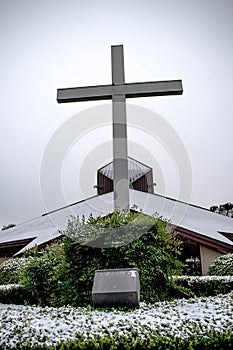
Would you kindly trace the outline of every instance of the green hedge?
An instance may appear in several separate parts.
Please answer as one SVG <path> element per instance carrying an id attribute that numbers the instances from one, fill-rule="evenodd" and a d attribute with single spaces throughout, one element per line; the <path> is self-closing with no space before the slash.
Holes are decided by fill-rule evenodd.
<path id="1" fill-rule="evenodd" d="M 233 290 L 233 277 L 229 276 L 224 276 L 220 277 L 216 276 L 174 276 L 173 281 L 178 287 L 181 291 L 183 290 L 187 292 L 187 296 L 195 295 L 196 297 L 209 296 L 214 296 L 220 294 L 227 294 Z M 180 296 L 185 298 L 185 292 Z M 179 297 L 178 295 L 174 295 L 174 297 Z M 191 294 L 188 293 L 191 292 Z"/>
<path id="2" fill-rule="evenodd" d="M 20 274 L 26 265 L 30 260 L 27 258 L 16 258 L 14 259 L 10 259 L 5 261 L 1 264 L 0 265 L 0 285 L 11 284 L 18 283 L 20 279 Z"/>
<path id="3" fill-rule="evenodd" d="M 3 286 L 0 286 L 0 303 L 5 304 L 13 304 L 22 305 L 29 304 L 33 304 L 35 301 L 31 293 L 27 289 L 20 285 L 7 285 Z"/>
<path id="4" fill-rule="evenodd" d="M 206 350 L 216 349 L 219 350 L 231 350 L 233 346 L 233 332 L 224 333 L 224 334 L 213 332 L 211 332 L 202 336 L 196 336 L 184 339 L 175 338 L 159 337 L 154 338 L 148 337 L 143 339 L 133 335 L 130 337 L 119 337 L 117 333 L 112 337 L 108 337 L 96 339 L 84 340 L 81 338 L 75 341 L 64 342 L 54 348 L 55 347 L 39 346 L 34 346 L 29 345 L 25 347 L 18 346 L 17 349 L 26 350 L 37 350 L 41 349 L 48 350 L 56 349 L 65 350 L 112 350 L 118 350 L 122 349 L 127 350 L 143 350 L 147 349 L 154 350 Z M 0 346 L 0 350 L 5 350 L 8 348 Z"/>
<path id="5" fill-rule="evenodd" d="M 170 296 L 174 298 L 187 298 L 195 296 L 197 297 L 208 296 L 214 296 L 220 294 L 227 294 L 233 290 L 233 277 L 225 276 L 226 277 L 208 276 L 173 276 L 173 284 L 176 288 L 170 287 Z M 31 291 L 27 287 L 20 285 L 7 285 L 5 286 L 0 286 L 0 303 L 11 304 L 9 303 L 18 304 L 38 304 L 38 297 Z"/>
<path id="6" fill-rule="evenodd" d="M 209 266 L 209 273 L 210 275 L 219 276 L 233 276 L 233 254 L 227 254 L 219 257 Z"/>

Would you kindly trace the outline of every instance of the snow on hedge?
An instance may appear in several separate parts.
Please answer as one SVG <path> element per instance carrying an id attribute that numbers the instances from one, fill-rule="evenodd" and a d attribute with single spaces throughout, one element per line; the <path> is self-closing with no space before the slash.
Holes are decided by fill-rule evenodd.
<path id="1" fill-rule="evenodd" d="M 228 254 L 220 256 L 211 263 L 209 267 L 209 274 L 212 275 L 216 275 L 221 276 L 228 275 L 233 276 L 233 254 Z"/>
<path id="2" fill-rule="evenodd" d="M 214 330 L 218 332 L 226 332 L 233 329 L 233 293 L 214 297 L 202 298 L 182 299 L 171 302 L 162 302 L 151 305 L 140 303 L 140 308 L 126 312 L 116 310 L 112 311 L 108 311 L 89 310 L 86 308 L 78 308 L 64 307 L 58 308 L 44 307 L 46 308 L 28 306 L 0 304 L 0 345 L 7 349 L 27 345 L 25 344 L 54 346 L 62 341 L 73 340 L 79 335 L 83 335 L 85 339 L 101 337 L 114 334 L 116 331 L 121 336 L 126 336 L 135 331 L 142 338 L 149 336 L 175 336 L 181 338 L 185 338 L 195 334 L 202 335 L 209 331 Z"/>
<path id="3" fill-rule="evenodd" d="M 233 282 L 233 276 L 208 276 L 188 276 L 184 275 L 182 276 L 173 276 L 172 278 L 177 281 L 188 281 L 191 283 L 195 283 L 199 281 L 202 282 L 214 281 L 225 282 Z"/>
<path id="4" fill-rule="evenodd" d="M 21 286 L 18 284 L 8 284 L 4 285 L 0 285 L 0 290 L 4 290 L 13 289 L 15 289 L 13 288 L 17 289 Z"/>

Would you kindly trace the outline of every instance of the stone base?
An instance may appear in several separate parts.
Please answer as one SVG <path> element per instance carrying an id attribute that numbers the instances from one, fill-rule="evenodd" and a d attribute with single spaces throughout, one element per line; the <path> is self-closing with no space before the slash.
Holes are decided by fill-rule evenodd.
<path id="1" fill-rule="evenodd" d="M 94 307 L 111 307 L 122 306 L 135 307 L 139 306 L 140 295 L 140 291 L 139 270 L 135 268 L 130 269 L 125 269 L 103 270 L 96 270 L 94 280 L 92 292 L 92 298 Z"/>

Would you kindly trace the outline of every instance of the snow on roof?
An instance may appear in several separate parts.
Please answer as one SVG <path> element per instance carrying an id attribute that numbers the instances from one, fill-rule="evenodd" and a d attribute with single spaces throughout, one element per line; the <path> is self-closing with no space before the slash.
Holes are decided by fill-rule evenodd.
<path id="1" fill-rule="evenodd" d="M 233 232 L 233 218 L 228 217 L 218 214 L 216 214 L 207 209 L 186 203 L 159 195 L 137 191 L 131 191 L 132 195 L 131 199 L 131 203 L 135 203 L 144 214 L 152 215 L 156 212 L 160 216 L 169 221 L 173 225 L 177 226 L 213 239 L 233 246 L 233 242 L 219 232 Z"/>
<path id="2" fill-rule="evenodd" d="M 81 218 L 83 214 L 87 219 L 92 214 L 94 217 L 107 215 L 108 213 L 113 212 L 112 195 L 108 196 L 106 195 L 93 197 L 54 211 L 48 214 L 31 220 L 6 230 L 0 231 L 0 245 L 4 243 L 18 241 L 31 238 L 33 240 L 18 252 L 14 255 L 21 253 L 25 250 L 31 248 L 36 245 L 40 245 L 50 241 L 61 236 L 63 230 L 65 230 L 69 219 L 73 216 L 75 217 L 79 215 Z"/>
<path id="3" fill-rule="evenodd" d="M 226 232 L 233 233 L 233 219 L 219 214 L 216 214 L 206 209 L 202 208 L 169 198 L 155 194 L 132 190 L 130 190 L 130 203 L 131 207 L 135 205 L 145 214 L 151 215 L 156 213 L 174 225 L 202 235 L 204 237 L 210 238 L 233 247 L 233 242 L 220 232 Z M 114 211 L 113 202 L 113 192 L 98 196 L 96 196 L 70 205 L 54 211 L 40 217 L 18 225 L 10 229 L 6 230 L 0 232 L 0 245 L 3 243 L 32 238 L 33 240 L 20 251 L 21 252 L 36 245 L 40 245 L 49 241 L 62 235 L 62 231 L 65 230 L 69 219 L 73 217 L 84 215 L 87 219 L 92 213 L 93 217 L 106 215 Z"/>
<path id="4" fill-rule="evenodd" d="M 151 168 L 137 161 L 132 158 L 128 157 L 128 173 L 129 181 L 132 182 L 136 181 L 138 179 L 149 172 L 151 169 Z M 113 180 L 113 162 L 112 162 L 99 169 L 98 171 L 102 174 L 109 178 L 109 179 Z"/>

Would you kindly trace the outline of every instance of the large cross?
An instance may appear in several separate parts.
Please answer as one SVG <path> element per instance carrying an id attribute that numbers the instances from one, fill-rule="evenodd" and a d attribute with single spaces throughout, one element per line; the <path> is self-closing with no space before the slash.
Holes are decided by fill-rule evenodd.
<path id="1" fill-rule="evenodd" d="M 57 92 L 57 101 L 60 103 L 75 102 L 112 99 L 113 131 L 113 178 L 114 200 L 114 206 L 115 210 L 129 209 L 129 192 L 128 169 L 127 134 L 126 111 L 126 98 L 171 95 L 177 95 L 182 94 L 182 80 L 177 80 L 150 82 L 136 83 L 125 83 L 124 66 L 123 45 L 111 46 L 112 74 L 112 84 L 95 86 L 60 89 Z"/>

